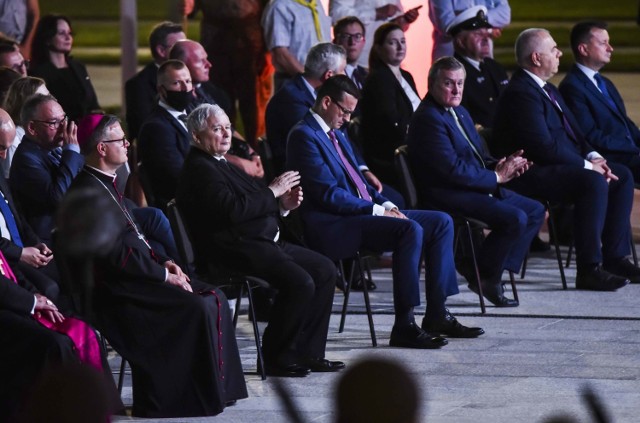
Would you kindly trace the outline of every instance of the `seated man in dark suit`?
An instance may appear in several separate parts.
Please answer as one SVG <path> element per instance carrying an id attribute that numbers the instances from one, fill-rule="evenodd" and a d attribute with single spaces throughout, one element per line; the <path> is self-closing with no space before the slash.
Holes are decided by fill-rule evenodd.
<path id="1" fill-rule="evenodd" d="M 507 186 L 517 192 L 531 197 L 574 204 L 574 242 L 577 254 L 577 267 L 576 288 L 581 289 L 613 291 L 629 283 L 629 279 L 640 283 L 640 270 L 628 261 L 630 233 L 629 219 L 633 202 L 633 179 L 629 170 L 620 164 L 606 161 L 585 139 L 573 114 L 555 87 L 547 81 L 557 73 L 561 52 L 547 30 L 534 28 L 523 31 L 517 39 L 515 50 L 519 67 L 499 100 L 493 128 L 496 145 L 504 150 L 496 154 L 523 149 L 534 165 L 519 178 L 512 180 Z"/>
<path id="2" fill-rule="evenodd" d="M 303 199 L 298 172 L 287 172 L 277 177 L 267 186 L 258 183 L 241 171 L 226 162 L 226 154 L 230 146 L 232 130 L 229 119 L 219 106 L 204 104 L 197 107 L 189 116 L 187 124 L 194 143 L 187 156 L 179 182 L 176 199 L 190 230 L 196 256 L 196 270 L 203 272 L 220 266 L 256 276 L 265 280 L 278 291 L 268 324 L 263 336 L 265 373 L 276 376 L 303 377 L 312 372 L 332 372 L 344 368 L 344 362 L 326 360 L 324 356 L 336 276 L 336 267 L 327 258 L 313 251 L 280 240 L 278 216 L 297 208 Z"/>
<path id="3" fill-rule="evenodd" d="M 186 128 L 186 109 L 192 100 L 192 80 L 188 69 L 185 64 L 177 60 L 170 59 L 164 62 L 158 69 L 158 81 L 157 90 L 159 99 L 152 111 L 143 124 L 138 137 L 138 156 L 146 169 L 156 201 L 154 205 L 164 209 L 167 203 L 174 197 L 178 178 L 185 158 L 189 149 L 189 138 Z"/>
<path id="4" fill-rule="evenodd" d="M 335 23 L 333 28 L 334 36 L 333 43 L 342 46 L 346 52 L 347 64 L 345 68 L 345 74 L 350 77 L 360 91 L 368 74 L 368 70 L 364 67 L 358 64 L 360 57 L 365 46 L 366 34 L 365 26 L 361 20 L 355 16 L 347 16 L 340 19 Z M 355 118 L 360 115 L 357 113 L 351 118 Z"/>
<path id="5" fill-rule="evenodd" d="M 174 44 L 170 52 L 170 58 L 179 60 L 185 63 L 190 72 L 194 89 L 193 90 L 194 101 L 186 108 L 189 113 L 198 105 L 204 103 L 220 105 L 229 117 L 234 117 L 234 105 L 232 105 L 226 92 L 210 82 L 210 71 L 212 64 L 208 61 L 206 51 L 200 43 L 190 40 L 180 40 Z M 258 179 L 264 177 L 264 171 L 260 157 L 246 141 L 240 133 L 234 130 L 231 147 L 228 158 L 229 162 L 240 168 L 250 176 Z"/>
<path id="6" fill-rule="evenodd" d="M 428 93 L 412 117 L 407 140 L 409 159 L 423 207 L 435 209 L 471 217 L 487 223 L 492 231 L 480 246 L 478 264 L 483 285 L 483 295 L 498 307 L 517 306 L 517 301 L 506 299 L 502 294 L 501 275 L 505 269 L 517 273 L 528 251 L 529 246 L 544 220 L 545 210 L 541 203 L 500 187 L 528 170 L 529 164 L 520 151 L 498 161 L 487 153 L 466 109 L 460 106 L 465 82 L 465 68 L 456 58 L 444 57 L 436 61 L 431 67 L 428 80 Z M 463 271 L 471 289 L 477 291 L 475 276 Z"/>
<path id="7" fill-rule="evenodd" d="M 274 172 L 279 173 L 284 171 L 287 137 L 290 130 L 308 111 L 312 107 L 316 97 L 316 90 L 331 76 L 344 73 L 346 62 L 345 51 L 339 46 L 329 43 L 320 43 L 311 48 L 306 59 L 304 73 L 297 75 L 286 82 L 282 86 L 269 101 L 265 115 L 267 139 L 271 147 L 274 165 Z"/>
<path id="8" fill-rule="evenodd" d="M 22 125 L 25 130 L 25 136 L 15 153 L 10 172 L 10 183 L 12 191 L 27 221 L 41 240 L 50 246 L 54 214 L 58 204 L 74 178 L 80 171 L 84 163 L 77 140 L 77 125 L 68 119 L 64 111 L 55 98 L 49 95 L 37 94 L 26 101 L 21 112 Z"/>
<path id="9" fill-rule="evenodd" d="M 359 90 L 346 75 L 338 75 L 326 80 L 319 91 L 314 106 L 290 132 L 287 148 L 287 168 L 299 171 L 307 199 L 301 208 L 306 240 L 311 247 L 335 260 L 353 257 L 357 251 L 364 248 L 375 251 L 393 251 L 394 298 L 395 320 L 390 339 L 390 346 L 413 348 L 439 348 L 447 344 L 446 339 L 426 333 L 456 337 L 476 337 L 485 332 L 481 329 L 464 327 L 445 309 L 445 301 L 447 297 L 458 293 L 453 257 L 453 223 L 445 213 L 429 211 L 402 211 L 368 184 L 355 166 L 356 162 L 350 144 L 341 131 L 337 131 L 348 119 L 358 102 Z M 423 253 L 426 264 L 426 314 L 421 327 L 415 323 L 413 309 L 420 304 L 420 264 Z"/>
<path id="10" fill-rule="evenodd" d="M 135 75 L 127 81 L 125 85 L 126 119 L 129 138 L 133 140 L 138 138 L 139 131 L 143 123 L 150 114 L 157 103 L 157 74 L 159 66 L 169 58 L 169 50 L 177 40 L 187 38 L 181 25 L 166 20 L 154 26 L 149 37 L 149 45 L 153 60 Z"/>
<path id="11" fill-rule="evenodd" d="M 474 123 L 485 128 L 491 128 L 499 95 L 504 89 L 508 83 L 508 76 L 504 68 L 497 62 L 491 58 L 491 32 L 492 26 L 487 19 L 485 6 L 474 6 L 454 18 L 446 32 L 452 37 L 455 52 L 454 57 L 464 65 L 466 76 L 462 105 L 469 113 Z"/>
<path id="12" fill-rule="evenodd" d="M 58 285 L 59 277 L 51 249 L 41 241 L 18 211 L 15 205 L 8 183 L 0 173 L 0 250 L 9 261 L 12 268 L 25 274 L 26 278 L 43 294 L 54 301 L 57 301 L 60 289 Z M 14 123 L 8 113 L 0 108 L 0 158 L 5 158 L 8 150 L 14 141 L 16 129 Z"/>
<path id="13" fill-rule="evenodd" d="M 131 365 L 133 378 L 133 414 L 142 417 L 177 417 L 214 415 L 222 412 L 228 402 L 247 397 L 247 393 L 227 300 L 222 292 L 198 280 L 189 278 L 173 260 L 152 248 L 116 187 L 116 171 L 126 162 L 129 144 L 117 118 L 111 115 L 88 115 L 78 124 L 89 136 L 81 138 L 82 151 L 86 158 L 86 164 L 73 183 L 70 190 L 90 189 L 118 208 L 116 227 L 117 238 L 113 246 L 100 258 L 95 261 L 96 282 L 94 307 L 97 327 L 110 343 Z"/>
<path id="14" fill-rule="evenodd" d="M 571 31 L 571 46 L 576 63 L 569 71 L 559 86 L 563 98 L 575 116 L 578 124 L 587 141 L 599 151 L 606 159 L 625 165 L 631 170 L 636 183 L 640 183 L 640 131 L 635 123 L 628 117 L 622 97 L 612 82 L 607 78 L 600 75 L 599 71 L 610 61 L 613 50 L 609 42 L 609 36 L 606 23 L 594 21 L 577 23 Z"/>

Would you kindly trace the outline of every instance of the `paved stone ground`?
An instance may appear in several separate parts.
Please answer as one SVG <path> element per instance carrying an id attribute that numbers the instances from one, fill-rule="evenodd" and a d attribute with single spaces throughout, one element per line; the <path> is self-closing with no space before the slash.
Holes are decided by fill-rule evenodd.
<path id="1" fill-rule="evenodd" d="M 557 264 L 550 253 L 530 258 L 526 279 L 517 282 L 521 306 L 513 309 L 487 308 L 487 315 L 480 315 L 477 297 L 459 280 L 461 293 L 448 301 L 449 308 L 464 324 L 482 326 L 487 334 L 475 340 L 453 340 L 441 350 L 409 350 L 388 347 L 388 340 L 393 320 L 391 299 L 391 271 L 386 268 L 375 270 L 374 277 L 379 289 L 372 293 L 375 326 L 379 347 L 372 348 L 361 294 L 354 292 L 344 334 L 337 333 L 342 294 L 336 292 L 327 348 L 327 358 L 344 360 L 348 365 L 366 356 L 388 357 L 403 362 L 419 382 L 422 390 L 422 421 L 441 423 L 514 422 L 541 422 L 544 418 L 560 411 L 566 412 L 583 421 L 590 421 L 581 394 L 582 388 L 589 385 L 602 396 L 614 422 L 635 422 L 640 409 L 640 285 L 632 285 L 613 293 L 600 293 L 574 290 L 575 268 L 566 269 L 570 289 L 562 291 Z M 274 377 L 262 382 L 255 372 L 255 347 L 246 314 L 239 323 L 241 354 L 250 396 L 216 417 L 150 420 L 161 422 L 288 422 L 273 385 Z M 313 374 L 306 378 L 296 380 L 282 379 L 307 422 L 333 422 L 332 404 L 334 389 L 340 374 Z M 132 402 L 128 376 L 123 395 L 126 404 Z M 144 420 L 131 418 L 117 418 L 118 422 Z M 112 357 L 112 366 L 117 370 L 118 358 Z M 425 311 L 422 307 L 415 311 L 418 318 Z"/>

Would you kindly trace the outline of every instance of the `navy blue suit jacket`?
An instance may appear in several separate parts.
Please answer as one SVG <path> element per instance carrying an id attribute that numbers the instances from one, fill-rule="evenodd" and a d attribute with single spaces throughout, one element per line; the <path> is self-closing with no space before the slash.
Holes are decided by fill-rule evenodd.
<path id="1" fill-rule="evenodd" d="M 373 202 L 359 198 L 357 189 L 351 181 L 345 168 L 332 142 L 309 111 L 304 117 L 290 132 L 287 147 L 287 169 L 298 170 L 302 176 L 301 181 L 305 198 L 300 208 L 305 225 L 306 239 L 312 246 L 325 254 L 330 251 L 337 256 L 342 256 L 341 252 L 355 252 L 361 244 L 361 236 L 359 227 L 350 225 L 344 216 L 373 215 Z M 357 170 L 357 162 L 351 146 L 345 135 L 340 131 L 334 131 L 339 143 L 352 166 Z M 388 200 L 367 183 L 362 176 L 374 203 L 381 205 Z M 328 226 L 331 230 L 327 231 Z"/>
<path id="2" fill-rule="evenodd" d="M 462 106 L 454 108 L 459 120 L 470 140 L 484 161 L 486 168 L 482 164 L 471 148 L 456 124 L 453 116 L 428 94 L 413 115 L 408 134 L 408 156 L 422 204 L 426 209 L 430 205 L 440 209 L 454 209 L 456 201 L 469 201 L 468 193 L 494 194 L 498 192 L 497 178 L 493 171 L 496 161 L 485 150 L 468 112 Z"/>
<path id="3" fill-rule="evenodd" d="M 84 165 L 84 158 L 80 153 L 67 149 L 63 149 L 59 165 L 54 162 L 49 154 L 49 150 L 42 148 L 34 141 L 25 136 L 17 149 L 12 163 L 10 175 L 10 186 L 15 199 L 24 216 L 38 237 L 44 242 L 51 246 L 51 231 L 54 226 L 54 216 L 57 206 L 73 181 Z"/>
<path id="4" fill-rule="evenodd" d="M 138 151 L 139 159 L 144 163 L 158 204 L 163 206 L 174 197 L 180 172 L 190 147 L 190 137 L 183 125 L 162 107 L 156 106 L 151 114 L 144 123 L 140 131 L 138 141 Z"/>
<path id="5" fill-rule="evenodd" d="M 579 125 L 568 107 L 555 87 L 555 96 L 578 139 L 572 140 L 563 126 L 562 114 L 539 85 L 523 69 L 518 69 L 513 75 L 507 87 L 499 99 L 494 121 L 492 145 L 496 147 L 496 155 L 505 156 L 520 149 L 524 149 L 524 155 L 535 163 L 541 165 L 551 165 L 566 164 L 584 167 L 584 161 L 588 153 L 595 150 L 587 142 L 579 129 Z"/>
<path id="6" fill-rule="evenodd" d="M 594 84 L 575 64 L 566 75 L 559 87 L 565 101 L 575 116 L 581 129 L 589 143 L 598 149 L 602 154 L 613 153 L 640 154 L 640 131 L 637 126 L 627 115 L 623 100 L 613 83 L 608 79 L 603 77 L 609 93 L 618 108 L 613 108 Z"/>
<path id="7" fill-rule="evenodd" d="M 274 95 L 269 101 L 267 105 L 265 117 L 267 139 L 271 147 L 274 158 L 284 163 L 286 148 L 287 137 L 289 132 L 297 122 L 301 120 L 316 101 L 306 85 L 302 74 L 299 74 L 285 83 Z"/>

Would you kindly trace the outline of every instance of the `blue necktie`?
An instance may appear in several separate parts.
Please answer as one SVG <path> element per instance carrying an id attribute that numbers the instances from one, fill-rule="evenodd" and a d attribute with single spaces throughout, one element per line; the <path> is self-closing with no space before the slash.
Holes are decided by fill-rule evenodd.
<path id="1" fill-rule="evenodd" d="M 622 111 L 618 107 L 609 93 L 604 78 L 598 73 L 594 73 L 594 79 L 596 82 L 599 89 L 603 95 L 610 106 L 619 113 L 623 115 Z M 622 115 L 625 128 L 628 137 L 631 138 L 630 132 L 626 122 Z"/>
<path id="2" fill-rule="evenodd" d="M 10 208 L 3 195 L 0 195 L 0 212 L 3 215 L 13 243 L 20 247 L 24 247 L 21 239 L 19 233 L 14 216 L 10 209 Z"/>

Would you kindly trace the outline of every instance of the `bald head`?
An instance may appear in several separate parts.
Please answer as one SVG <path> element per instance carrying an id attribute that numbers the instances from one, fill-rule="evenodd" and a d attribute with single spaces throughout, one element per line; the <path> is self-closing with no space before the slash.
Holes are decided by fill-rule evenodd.
<path id="1" fill-rule="evenodd" d="M 7 155 L 7 151 L 13 143 L 16 133 L 16 129 L 15 125 L 13 121 L 9 115 L 4 109 L 0 109 L 0 158 L 6 159 Z"/>
<path id="2" fill-rule="evenodd" d="M 209 80 L 209 72 L 211 65 L 207 58 L 207 53 L 201 44 L 192 40 L 185 39 L 183 40 L 178 40 L 171 49 L 169 54 L 169 58 L 179 60 L 185 63 L 191 75 L 192 80 L 194 84 L 205 82 Z"/>
<path id="3" fill-rule="evenodd" d="M 546 29 L 536 28 L 531 28 L 521 32 L 516 40 L 515 47 L 516 60 L 519 66 L 531 72 L 546 81 L 558 72 L 559 61 L 562 54 L 552 36 Z"/>

